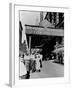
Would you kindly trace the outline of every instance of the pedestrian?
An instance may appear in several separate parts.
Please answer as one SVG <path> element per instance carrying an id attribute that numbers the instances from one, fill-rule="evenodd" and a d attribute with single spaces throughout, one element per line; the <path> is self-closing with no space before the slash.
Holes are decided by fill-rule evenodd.
<path id="1" fill-rule="evenodd" d="M 35 57 L 36 63 L 36 71 L 40 71 L 38 72 L 42 71 L 40 69 L 40 59 L 37 53 Z"/>
<path id="2" fill-rule="evenodd" d="M 43 56 L 40 54 L 37 56 L 41 59 L 39 60 L 40 62 L 40 66 L 42 69 L 42 60 Z"/>
<path id="3" fill-rule="evenodd" d="M 36 71 L 36 67 L 34 66 L 36 66 L 35 55 L 33 52 L 30 56 L 31 62 L 31 66 L 32 72 L 35 72 Z"/>
<path id="4" fill-rule="evenodd" d="M 30 58 L 29 54 L 26 53 L 24 56 L 25 64 L 27 72 L 26 77 L 26 79 L 29 79 L 30 77 Z"/>
<path id="5" fill-rule="evenodd" d="M 20 62 L 20 75 L 19 75 L 21 79 L 25 79 L 26 77 L 27 72 L 26 67 L 24 63 L 24 56 L 22 54 L 19 58 Z"/>

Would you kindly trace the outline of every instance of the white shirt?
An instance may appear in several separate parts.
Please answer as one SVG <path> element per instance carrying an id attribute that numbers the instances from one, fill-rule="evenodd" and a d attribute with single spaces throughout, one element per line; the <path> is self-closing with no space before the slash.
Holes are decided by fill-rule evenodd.
<path id="1" fill-rule="evenodd" d="M 19 59 L 20 61 L 20 76 L 28 74 L 27 73 L 26 67 L 23 62 L 23 58 L 20 57 Z"/>

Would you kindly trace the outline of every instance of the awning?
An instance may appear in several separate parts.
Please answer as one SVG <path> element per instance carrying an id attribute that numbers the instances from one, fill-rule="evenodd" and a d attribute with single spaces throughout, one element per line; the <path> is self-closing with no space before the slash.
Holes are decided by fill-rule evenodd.
<path id="1" fill-rule="evenodd" d="M 58 48 L 51 52 L 56 53 L 64 52 L 64 47 L 60 48 Z"/>

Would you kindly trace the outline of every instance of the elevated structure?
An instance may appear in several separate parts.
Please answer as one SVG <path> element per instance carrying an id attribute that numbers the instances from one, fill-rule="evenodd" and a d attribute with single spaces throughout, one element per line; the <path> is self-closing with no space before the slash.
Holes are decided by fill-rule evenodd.
<path id="1" fill-rule="evenodd" d="M 30 25 L 25 25 L 26 27 L 25 33 L 28 34 L 32 34 L 43 35 L 56 36 L 64 36 L 64 30 L 62 29 L 57 29 L 49 27 L 47 28 L 42 27 L 38 26 Z"/>
<path id="2" fill-rule="evenodd" d="M 43 12 L 41 12 L 40 15 L 40 22 L 38 26 L 36 25 L 27 25 L 26 23 L 25 28 L 25 34 L 29 35 L 29 51 L 31 51 L 31 35 L 40 35 L 53 36 L 64 37 L 64 25 L 63 27 L 64 21 L 64 16 L 63 18 L 64 14 L 63 13 L 59 13 L 49 12 L 48 11 L 44 19 L 43 18 Z M 61 14 L 61 15 L 60 16 L 60 14 Z"/>

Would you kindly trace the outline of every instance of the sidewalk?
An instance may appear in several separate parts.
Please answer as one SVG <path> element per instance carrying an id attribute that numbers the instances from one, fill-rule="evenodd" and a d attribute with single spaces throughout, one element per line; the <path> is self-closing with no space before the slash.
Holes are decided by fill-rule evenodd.
<path id="1" fill-rule="evenodd" d="M 41 68 L 41 72 L 35 72 L 30 74 L 30 76 L 31 80 L 33 78 L 42 78 L 55 77 L 63 77 L 64 75 L 64 65 L 59 64 L 55 63 L 51 62 L 53 61 L 43 61 L 43 67 Z"/>

